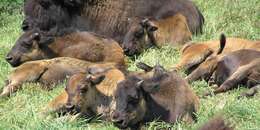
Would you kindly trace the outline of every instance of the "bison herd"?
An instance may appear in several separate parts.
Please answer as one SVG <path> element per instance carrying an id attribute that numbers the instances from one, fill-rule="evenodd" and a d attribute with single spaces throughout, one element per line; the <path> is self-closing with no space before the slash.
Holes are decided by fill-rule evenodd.
<path id="1" fill-rule="evenodd" d="M 247 86 L 250 90 L 241 94 L 240 98 L 252 96 L 256 94 L 260 88 L 260 41 L 253 41 L 237 38 L 227 38 L 223 33 L 218 40 L 195 43 L 189 42 L 193 35 L 199 35 L 202 31 L 204 17 L 196 5 L 191 0 L 66 0 L 62 1 L 56 0 L 26 0 L 24 6 L 25 17 L 21 26 L 23 33 L 18 39 L 6 57 L 6 61 L 15 68 L 9 76 L 0 96 L 6 97 L 17 91 L 27 82 L 37 82 L 42 84 L 43 88 L 50 90 L 57 84 L 66 80 L 66 86 L 62 92 L 45 107 L 42 113 L 46 115 L 52 113 L 66 113 L 77 114 L 82 117 L 91 118 L 99 115 L 102 119 L 114 123 L 119 129 L 140 129 L 146 123 L 156 119 L 170 123 L 174 123 L 180 120 L 190 123 L 197 121 L 197 112 L 199 108 L 199 98 L 193 91 L 189 83 L 202 79 L 206 80 L 210 86 L 214 87 L 214 92 L 206 92 L 202 97 L 225 92 L 241 85 Z M 153 47 L 160 47 L 168 45 L 181 49 L 181 61 L 168 70 L 159 64 L 152 66 L 142 63 L 137 63 L 137 67 L 144 71 L 136 72 L 128 71 L 125 56 L 137 56 L 147 49 Z M 203 130 L 216 130 L 233 129 L 220 117 L 210 121 L 199 129 Z M 189 75 L 183 79 L 179 74 L 179 70 L 183 70 Z"/>

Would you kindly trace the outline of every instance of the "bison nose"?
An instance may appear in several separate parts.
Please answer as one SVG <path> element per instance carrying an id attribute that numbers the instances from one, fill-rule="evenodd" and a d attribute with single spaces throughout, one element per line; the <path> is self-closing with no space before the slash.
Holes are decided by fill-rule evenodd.
<path id="1" fill-rule="evenodd" d="M 12 61 L 13 59 L 13 57 L 11 56 L 6 56 L 5 60 L 6 59 L 8 61 Z"/>
<path id="2" fill-rule="evenodd" d="M 73 109 L 74 107 L 75 106 L 70 103 L 67 103 L 66 106 L 67 109 Z"/>
<path id="3" fill-rule="evenodd" d="M 124 52 L 126 53 L 130 51 L 129 50 L 128 48 L 124 48 Z"/>
<path id="4" fill-rule="evenodd" d="M 118 120 L 119 116 L 119 113 L 117 112 L 112 112 L 112 121 L 114 121 Z"/>

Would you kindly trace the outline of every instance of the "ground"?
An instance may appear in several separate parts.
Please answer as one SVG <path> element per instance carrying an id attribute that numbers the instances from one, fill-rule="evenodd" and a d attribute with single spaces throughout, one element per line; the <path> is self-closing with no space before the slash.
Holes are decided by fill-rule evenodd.
<path id="1" fill-rule="evenodd" d="M 86 123 L 86 120 L 82 119 L 75 121 L 70 121 L 61 118 L 57 119 L 44 118 L 39 115 L 39 112 L 44 105 L 58 94 L 63 88 L 63 84 L 59 85 L 56 89 L 49 91 L 42 90 L 38 84 L 26 84 L 22 90 L 8 98 L 4 99 L 0 99 L 0 129 L 83 129 L 97 129 L 112 130 L 116 129 L 112 124 L 103 122 L 96 120 L 90 123 Z M 203 34 L 198 36 L 193 36 L 193 41 L 204 41 L 212 39 L 218 39 L 220 34 L 223 32 L 229 37 L 237 37 L 255 40 L 260 39 L 260 0 L 193 0 L 198 6 L 205 17 L 206 22 L 203 30 Z M 154 121 L 147 126 L 148 129 L 165 128 L 169 128 L 181 130 L 195 130 L 202 124 L 211 118 L 215 115 L 222 115 L 234 125 L 237 130 L 260 130 L 260 105 L 259 94 L 253 98 L 247 99 L 242 99 L 238 100 L 237 97 L 241 92 L 246 90 L 245 88 L 241 87 L 226 93 L 200 100 L 201 105 L 198 114 L 198 122 L 191 125 L 185 124 L 180 122 L 174 125 Z M 21 7 L 23 0 L 0 0 L 0 68 L 0 88 L 2 88 L 7 75 L 12 69 L 5 60 L 5 56 L 21 33 L 20 25 L 23 18 L 22 9 Z M 179 50 L 169 47 L 165 47 L 160 49 L 150 49 L 134 61 L 130 60 L 129 70 L 137 70 L 134 65 L 136 61 L 142 61 L 152 65 L 158 62 L 168 68 L 179 62 Z M 193 90 L 199 95 L 209 89 L 205 81 L 199 81 L 191 84 Z"/>

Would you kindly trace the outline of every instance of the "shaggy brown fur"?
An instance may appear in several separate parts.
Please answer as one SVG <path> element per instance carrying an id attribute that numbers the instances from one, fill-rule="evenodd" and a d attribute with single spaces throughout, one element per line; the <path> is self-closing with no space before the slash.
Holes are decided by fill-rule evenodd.
<path id="1" fill-rule="evenodd" d="M 92 65 L 97 66 L 93 63 L 76 59 L 72 58 L 64 57 L 60 57 L 62 58 L 56 58 L 48 60 L 43 60 L 27 62 L 18 67 L 13 70 L 9 76 L 7 82 L 6 80 L 6 85 L 3 89 L 3 91 L 0 96 L 3 97 L 8 96 L 16 91 L 21 88 L 24 83 L 29 82 L 39 82 L 43 84 L 47 89 L 53 89 L 51 88 L 55 86 L 54 85 L 67 78 L 67 77 L 79 72 L 85 72 L 88 67 Z M 121 65 L 120 67 L 115 63 L 99 63 L 103 66 L 102 64 L 106 64 L 105 66 L 110 67 L 117 67 L 121 68 Z"/>
<path id="2" fill-rule="evenodd" d="M 63 1 L 51 0 L 27 0 L 25 3 L 24 12 L 26 17 L 26 21 L 24 26 L 27 26 L 27 30 L 33 28 L 38 28 L 44 31 L 53 31 L 58 34 L 62 29 L 67 28 L 73 28 L 86 30 L 90 31 L 110 37 L 121 43 L 127 31 L 127 19 L 134 17 L 147 17 L 152 18 L 159 19 L 174 15 L 180 13 L 186 17 L 190 30 L 194 33 L 198 33 L 202 32 L 202 26 L 204 22 L 204 19 L 201 13 L 192 1 L 188 0 L 122 0 L 78 0 L 70 1 L 66 0 L 62 2 Z"/>
<path id="3" fill-rule="evenodd" d="M 199 101 L 198 97 L 196 96 L 190 88 L 187 82 L 178 76 L 176 72 L 168 72 L 161 67 L 157 65 L 154 69 L 152 77 L 147 77 L 145 78 L 138 75 L 130 76 L 123 81 L 119 83 L 116 89 L 112 106 L 112 111 L 111 116 L 112 120 L 117 127 L 124 129 L 128 127 L 132 129 L 139 129 L 140 124 L 152 121 L 152 120 L 157 119 L 168 122 L 173 123 L 182 118 L 184 121 L 191 122 L 196 119 L 195 113 L 198 111 Z"/>
<path id="4" fill-rule="evenodd" d="M 67 35 L 53 39 L 51 43 L 47 44 L 40 40 L 42 36 L 37 30 L 32 30 L 27 32 L 26 32 L 19 38 L 14 46 L 8 54 L 6 59 L 11 65 L 15 67 L 25 62 L 43 59 L 48 59 L 56 57 L 70 57 L 93 62 L 114 62 L 120 64 L 124 64 L 124 56 L 123 51 L 119 45 L 114 40 L 97 35 L 93 33 L 85 32 L 77 32 Z"/>
<path id="5" fill-rule="evenodd" d="M 137 18 L 130 20 L 130 28 L 126 35 L 122 46 L 125 53 L 125 54 L 130 55 L 139 54 L 144 51 L 144 50 L 153 46 L 161 47 L 166 45 L 177 46 L 177 47 L 182 45 L 186 42 L 191 39 L 192 35 L 187 24 L 186 18 L 182 15 L 180 14 L 176 14 L 176 15 L 162 19 L 157 20 L 153 20 Z"/>
<path id="6" fill-rule="evenodd" d="M 91 66 L 90 72 L 84 73 L 79 73 L 72 76 L 68 81 L 65 91 L 63 92 L 48 104 L 47 108 L 45 108 L 45 113 L 53 112 L 59 112 L 65 109 L 67 111 L 71 111 L 75 109 L 83 116 L 89 118 L 94 116 L 101 115 L 103 120 L 109 120 L 109 110 L 110 110 L 109 106 L 111 102 L 113 93 L 117 86 L 117 82 L 124 80 L 124 74 L 119 70 L 114 68 L 102 67 L 95 67 Z M 96 74 L 89 74 L 93 72 Z M 98 72 L 94 69 L 98 69 Z"/>
<path id="7" fill-rule="evenodd" d="M 234 128 L 230 126 L 230 125 L 229 123 L 225 123 L 224 119 L 221 117 L 216 117 L 210 120 L 210 121 L 205 124 L 200 128 L 197 130 L 234 130 Z"/>
<path id="8" fill-rule="evenodd" d="M 211 54 L 215 54 L 218 51 L 219 47 L 219 41 L 215 41 L 200 42 L 196 43 L 192 43 L 185 45 L 182 49 L 181 59 L 180 61 L 175 67 L 177 70 L 182 69 L 187 70 L 191 72 L 193 70 L 200 64 L 208 58 Z M 230 53 L 230 52 L 242 49 L 249 49 L 260 50 L 260 41 L 252 41 L 244 39 L 236 38 L 228 38 L 226 39 L 224 35 L 222 35 L 220 41 L 226 41 L 226 45 L 222 53 L 222 55 L 224 55 Z"/>

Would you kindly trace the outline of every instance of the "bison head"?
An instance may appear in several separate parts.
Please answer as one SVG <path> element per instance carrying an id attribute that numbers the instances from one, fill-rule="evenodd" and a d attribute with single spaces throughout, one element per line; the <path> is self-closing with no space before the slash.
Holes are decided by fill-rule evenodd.
<path id="1" fill-rule="evenodd" d="M 88 107 L 92 105 L 96 102 L 92 100 L 95 96 L 96 92 L 95 93 L 97 84 L 101 83 L 105 77 L 104 75 L 93 75 L 87 74 L 87 77 L 85 73 L 81 73 L 79 74 L 73 75 L 69 80 L 67 85 L 65 89 L 68 95 L 68 100 L 66 104 L 66 108 L 69 110 L 76 109 L 77 111 L 86 110 L 89 108 L 85 108 L 83 107 Z"/>
<path id="2" fill-rule="evenodd" d="M 23 63 L 27 61 L 39 60 L 40 59 L 48 58 L 48 56 L 51 52 L 50 51 L 46 53 L 45 53 L 48 47 L 47 46 L 46 47 L 47 43 L 51 43 L 53 39 L 50 37 L 46 37 L 40 34 L 39 31 L 33 30 L 26 32 L 20 36 L 20 37 L 16 42 L 9 53 L 8 53 L 6 57 L 6 61 L 14 67 L 16 67 Z"/>
<path id="3" fill-rule="evenodd" d="M 162 75 L 166 75 L 165 70 L 162 66 L 156 65 L 153 69 L 153 73 L 152 77 L 148 76 L 144 78 L 141 78 L 135 75 L 133 76 L 129 76 L 126 80 L 119 82 L 116 91 L 115 89 L 114 97 L 112 102 L 112 106 L 111 119 L 117 127 L 124 129 L 124 128 L 136 126 L 144 117 L 147 110 L 147 105 L 146 107 L 147 101 L 147 95 L 157 92 L 160 85 L 159 84 L 159 80 L 161 79 Z"/>
<path id="4" fill-rule="evenodd" d="M 135 19 L 133 20 L 129 20 L 131 21 L 129 30 L 126 35 L 123 42 L 122 47 L 123 45 L 123 49 L 126 55 L 130 56 L 134 55 L 139 54 L 146 49 L 149 48 L 155 44 L 155 39 L 153 33 L 158 29 L 151 21 L 147 19 L 143 20 L 139 20 Z"/>

